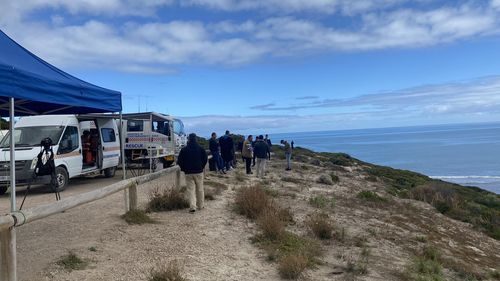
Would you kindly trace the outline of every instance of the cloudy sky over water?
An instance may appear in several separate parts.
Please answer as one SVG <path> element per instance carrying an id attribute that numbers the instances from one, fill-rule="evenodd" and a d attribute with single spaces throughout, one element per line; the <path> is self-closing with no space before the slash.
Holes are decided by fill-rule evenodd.
<path id="1" fill-rule="evenodd" d="M 66 71 L 90 82 L 123 92 L 124 111 L 131 112 L 150 110 L 183 116 L 188 128 L 204 134 L 229 128 L 243 133 L 256 131 L 281 132 L 399 126 L 448 123 L 500 121 L 500 0 L 467 1 L 431 0 L 208 0 L 74 0 L 0 0 L 0 28 L 15 40 L 36 54 Z"/>

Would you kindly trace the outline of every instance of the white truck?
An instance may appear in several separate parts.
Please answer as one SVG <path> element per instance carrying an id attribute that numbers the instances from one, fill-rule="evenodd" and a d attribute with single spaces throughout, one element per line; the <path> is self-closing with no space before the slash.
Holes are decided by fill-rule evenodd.
<path id="1" fill-rule="evenodd" d="M 113 177 L 120 160 L 120 143 L 119 132 L 114 117 L 103 115 L 49 115 L 22 117 L 15 125 L 14 131 L 16 164 L 16 183 L 21 184 L 28 184 L 32 178 L 37 161 L 37 156 L 41 150 L 40 141 L 48 137 L 53 141 L 53 150 L 55 155 L 56 179 L 56 187 L 60 192 L 66 188 L 70 178 L 93 173 L 103 173 L 107 177 Z M 0 143 L 0 194 L 5 193 L 10 183 L 9 171 L 10 167 L 9 137 L 5 136 Z M 50 176 L 44 176 L 35 178 L 33 184 L 50 184 Z"/>
<path id="2" fill-rule="evenodd" d="M 165 168 L 171 165 L 175 162 L 175 157 L 179 152 L 182 147 L 186 145 L 186 135 L 184 132 L 184 126 L 181 120 L 168 115 L 154 112 L 147 112 L 143 113 L 133 113 L 123 114 L 123 127 L 126 131 L 125 138 L 125 154 L 127 165 L 136 164 L 146 167 L 151 166 L 154 170 L 160 161 Z"/>

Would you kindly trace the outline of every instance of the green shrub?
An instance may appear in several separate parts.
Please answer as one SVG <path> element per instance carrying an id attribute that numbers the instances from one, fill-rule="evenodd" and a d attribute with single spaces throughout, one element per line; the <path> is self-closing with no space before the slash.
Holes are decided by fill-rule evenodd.
<path id="1" fill-rule="evenodd" d="M 424 248 L 422 252 L 419 256 L 415 257 L 407 267 L 406 274 L 408 280 L 413 281 L 443 281 L 445 280 L 442 266 L 440 260 L 441 259 L 439 251 L 435 247 L 429 246 Z"/>
<path id="2" fill-rule="evenodd" d="M 382 179 L 398 190 L 405 189 L 409 189 L 428 182 L 432 180 L 428 177 L 411 171 L 395 169 L 389 167 L 377 166 L 374 165 L 367 169 L 368 174 Z"/>
<path id="3" fill-rule="evenodd" d="M 65 255 L 60 258 L 57 262 L 57 264 L 64 268 L 64 269 L 68 271 L 79 270 L 85 269 L 88 265 L 88 262 L 84 260 L 77 256 L 74 252 L 70 251 Z"/>
<path id="4" fill-rule="evenodd" d="M 318 196 L 311 197 L 309 200 L 309 204 L 314 207 L 317 208 L 322 209 L 328 207 L 326 206 L 333 208 L 335 207 L 335 199 L 332 197 L 329 198 L 323 195 L 316 195 Z"/>
<path id="5" fill-rule="evenodd" d="M 376 193 L 372 191 L 362 191 L 358 193 L 357 198 L 367 201 L 374 202 L 378 202 L 378 203 L 382 202 L 386 202 L 388 200 L 385 198 L 380 196 Z"/>
<path id="6" fill-rule="evenodd" d="M 318 262 L 318 258 L 322 253 L 320 245 L 314 240 L 302 237 L 288 231 L 285 231 L 283 235 L 277 240 L 271 240 L 267 239 L 261 235 L 254 237 L 253 241 L 258 244 L 267 252 L 269 260 L 279 260 L 288 255 L 299 255 L 307 257 L 308 265 L 312 266 Z"/>
<path id="7" fill-rule="evenodd" d="M 296 178 L 289 176 L 285 176 L 280 179 L 285 182 L 289 182 L 293 183 L 298 184 L 302 183 L 303 181 L 302 179 Z"/>
<path id="8" fill-rule="evenodd" d="M 354 160 L 350 155 L 343 153 L 329 153 L 327 155 L 329 162 L 335 165 L 342 166 L 351 166 L 353 165 L 355 161 Z"/>
<path id="9" fill-rule="evenodd" d="M 150 198 L 146 211 L 151 212 L 151 211 L 155 212 L 176 210 L 188 208 L 189 204 L 185 198 L 183 193 L 174 188 L 164 191 L 163 193 L 159 191 L 159 188 L 151 193 Z"/>
<path id="10" fill-rule="evenodd" d="M 333 185 L 334 181 L 333 183 L 331 176 L 327 175 L 321 175 L 317 180 L 318 183 L 329 185 Z"/>
<path id="11" fill-rule="evenodd" d="M 338 183 L 340 180 L 340 178 L 336 175 L 333 173 L 331 173 L 330 176 L 333 183 Z"/>
<path id="12" fill-rule="evenodd" d="M 496 269 L 495 270 L 491 270 L 489 276 L 490 274 L 491 278 L 495 279 L 496 280 L 500 280 L 500 270 Z"/>
<path id="13" fill-rule="evenodd" d="M 442 271 L 442 267 L 440 263 L 436 261 L 426 259 L 422 257 L 418 257 L 413 259 L 412 263 L 408 266 L 407 271 L 407 276 L 408 280 L 415 281 L 444 281 L 445 279 Z"/>
<path id="14" fill-rule="evenodd" d="M 128 224 L 136 224 L 140 225 L 148 223 L 154 223 L 155 221 L 148 216 L 145 211 L 141 210 L 131 210 L 120 217 L 125 220 Z"/>

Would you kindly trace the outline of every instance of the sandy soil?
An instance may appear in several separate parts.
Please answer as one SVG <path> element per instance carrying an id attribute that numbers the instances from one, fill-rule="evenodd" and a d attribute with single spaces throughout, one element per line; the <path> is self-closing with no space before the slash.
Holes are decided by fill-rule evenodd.
<path id="1" fill-rule="evenodd" d="M 300 235 L 310 236 L 303 222 L 308 215 L 318 211 L 308 203 L 310 197 L 319 194 L 335 197 L 335 207 L 326 209 L 338 228 L 345 229 L 346 240 L 342 242 L 334 241 L 321 243 L 324 253 L 321 264 L 306 273 L 305 280 L 402 280 L 401 273 L 410 259 L 425 244 L 417 238 L 424 235 L 429 243 L 438 247 L 450 261 L 449 268 L 458 267 L 477 272 L 500 266 L 500 242 L 474 230 L 469 225 L 452 220 L 438 213 L 425 203 L 392 198 L 389 203 L 382 205 L 364 204 L 354 197 L 361 190 L 373 190 L 385 196 L 383 184 L 379 182 L 368 182 L 357 167 L 335 172 L 340 178 L 340 183 L 333 185 L 324 185 L 316 182 L 319 175 L 332 172 L 326 168 L 305 164 L 296 164 L 293 172 L 285 172 L 283 161 L 273 161 L 265 181 L 243 175 L 241 166 L 226 176 L 208 175 L 209 180 L 226 184 L 230 187 L 213 201 L 207 201 L 205 209 L 193 215 L 184 210 L 151 214 L 158 224 L 130 226 L 119 217 L 124 211 L 123 192 L 109 197 L 18 228 L 19 280 L 148 280 L 151 270 L 174 260 L 179 261 L 188 280 L 280 280 L 275 263 L 267 262 L 265 253 L 249 241 L 258 231 L 253 223 L 231 211 L 231 206 L 236 190 L 242 186 L 259 183 L 278 191 L 277 204 L 291 208 L 297 223 L 288 229 Z M 346 261 L 359 259 L 362 244 L 367 244 L 371 252 L 367 275 L 351 276 L 345 272 Z M 57 259 L 71 250 L 91 263 L 86 269 L 68 272 L 56 264 Z M 169 188 L 173 182 L 172 178 L 166 177 L 140 187 L 140 204 L 146 204 L 150 190 L 158 187 Z M 462 280 L 453 270 L 447 270 L 446 275 L 451 280 Z M 89 247 L 95 247 L 96 251 L 90 251 Z"/>

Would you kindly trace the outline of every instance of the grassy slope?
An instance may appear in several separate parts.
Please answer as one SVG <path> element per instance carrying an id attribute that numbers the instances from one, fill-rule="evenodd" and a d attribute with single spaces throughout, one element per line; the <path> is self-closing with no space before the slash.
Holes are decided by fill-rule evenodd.
<path id="1" fill-rule="evenodd" d="M 356 166 L 362 169 L 366 174 L 368 178 L 376 179 L 383 181 L 386 185 L 388 193 L 402 198 L 406 198 L 424 201 L 434 206 L 437 210 L 445 215 L 454 219 L 470 223 L 479 230 L 496 239 L 500 239 L 500 196 L 477 187 L 467 187 L 430 178 L 424 175 L 411 171 L 395 169 L 388 167 L 367 163 L 351 157 L 343 153 L 316 153 L 307 149 L 297 147 L 293 153 L 295 161 L 308 162 L 312 163 L 320 161 L 322 165 L 331 166 L 337 168 Z M 284 158 L 284 152 L 282 147 L 277 146 L 273 146 L 273 150 L 278 158 Z"/>

